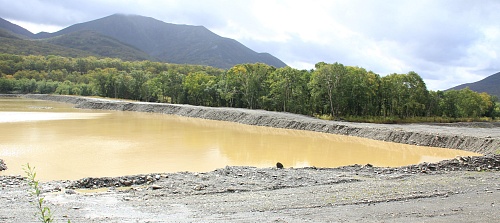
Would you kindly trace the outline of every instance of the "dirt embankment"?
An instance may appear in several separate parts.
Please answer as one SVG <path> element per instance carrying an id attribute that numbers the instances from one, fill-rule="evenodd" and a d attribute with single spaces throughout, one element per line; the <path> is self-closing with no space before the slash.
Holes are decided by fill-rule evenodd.
<path id="1" fill-rule="evenodd" d="M 485 154 L 495 154 L 500 152 L 500 129 L 498 125 L 473 124 L 465 123 L 448 125 L 422 124 L 406 124 L 402 125 L 386 124 L 353 123 L 347 122 L 327 121 L 301 115 L 287 113 L 235 108 L 219 108 L 172 104 L 137 102 L 118 100 L 91 98 L 71 96 L 30 94 L 22 96 L 27 98 L 56 101 L 75 104 L 77 108 L 148 112 L 162 113 L 182 116 L 215 120 L 235 122 L 245 124 L 290 129 L 313 131 L 327 133 L 353 136 L 398 143 L 436 147 L 465 150 Z"/>

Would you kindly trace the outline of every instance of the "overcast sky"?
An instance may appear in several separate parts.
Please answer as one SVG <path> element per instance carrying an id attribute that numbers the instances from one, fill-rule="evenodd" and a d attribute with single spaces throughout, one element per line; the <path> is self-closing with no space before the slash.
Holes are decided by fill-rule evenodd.
<path id="1" fill-rule="evenodd" d="M 194 25 L 202 25 L 219 35 L 235 39 L 257 52 L 268 52 L 280 59 L 290 66 L 299 69 L 313 69 L 316 62 L 339 63 L 350 66 L 359 66 L 384 76 L 391 73 L 404 73 L 414 71 L 421 75 L 431 90 L 444 90 L 459 84 L 478 81 L 500 70 L 500 0 L 324 0 L 203 0 L 11 0 L 0 0 L 0 16 L 35 33 L 42 31 L 53 32 L 74 24 L 89 21 L 117 13 L 134 14 L 151 17 L 170 23 Z"/>

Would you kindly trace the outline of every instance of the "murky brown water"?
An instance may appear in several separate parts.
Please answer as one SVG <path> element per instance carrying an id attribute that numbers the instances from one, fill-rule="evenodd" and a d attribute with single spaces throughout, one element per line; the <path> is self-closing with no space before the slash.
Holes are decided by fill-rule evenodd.
<path id="1" fill-rule="evenodd" d="M 272 167 L 278 161 L 289 167 L 315 166 L 320 167 L 335 167 L 345 165 L 370 163 L 377 166 L 397 166 L 442 160 L 460 155 L 479 155 L 474 153 L 457 150 L 415 146 L 377 141 L 355 137 L 341 136 L 304 131 L 277 129 L 224 122 L 148 113 L 72 109 L 71 105 L 53 102 L 18 98 L 0 98 L 0 156 L 10 168 L 0 174 L 24 174 L 21 166 L 27 163 L 36 167 L 37 177 L 42 180 L 59 179 L 77 179 L 85 177 L 114 176 L 147 173 L 186 171 L 204 172 L 230 165 L 244 165 L 262 167 Z"/>

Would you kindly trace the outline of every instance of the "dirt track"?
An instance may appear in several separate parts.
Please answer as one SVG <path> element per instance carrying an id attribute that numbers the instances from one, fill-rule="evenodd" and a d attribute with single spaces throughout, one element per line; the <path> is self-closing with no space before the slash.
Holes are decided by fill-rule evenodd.
<path id="1" fill-rule="evenodd" d="M 113 178 L 88 178 L 77 181 L 61 181 L 42 183 L 43 193 L 47 204 L 55 213 L 56 222 L 63 222 L 69 218 L 74 222 L 403 222 L 497 222 L 500 211 L 500 154 L 474 158 L 465 157 L 434 164 L 423 164 L 397 168 L 377 168 L 369 166 L 353 166 L 329 169 L 304 168 L 288 169 L 241 167 L 228 167 L 205 173 L 163 173 Z M 126 110 L 157 112 L 259 125 L 353 135 L 390 141 L 454 148 L 490 154 L 499 153 L 500 128 L 493 126 L 483 126 L 459 124 L 467 126 L 393 125 L 380 125 L 322 121 L 298 115 L 241 109 L 209 108 L 184 105 L 165 105 L 150 103 L 136 103 L 62 96 L 29 95 L 25 97 L 73 103 L 82 108 Z M 0 222 L 34 222 L 35 209 L 27 195 L 27 186 L 23 177 L 0 177 Z M 97 188 L 93 193 L 78 188 Z"/>

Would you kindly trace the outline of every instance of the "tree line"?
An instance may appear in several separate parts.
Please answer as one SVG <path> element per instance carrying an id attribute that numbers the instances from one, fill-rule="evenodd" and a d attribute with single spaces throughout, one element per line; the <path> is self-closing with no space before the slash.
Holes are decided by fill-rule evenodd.
<path id="1" fill-rule="evenodd" d="M 109 97 L 154 102 L 165 102 L 220 107 L 231 107 L 257 109 L 350 119 L 357 117 L 376 117 L 402 119 L 421 117 L 440 117 L 448 120 L 464 118 L 496 117 L 500 113 L 497 103 L 498 99 L 486 93 L 478 93 L 468 89 L 444 91 L 436 91 L 428 90 L 424 81 L 417 73 L 412 71 L 405 74 L 390 74 L 382 77 L 375 73 L 360 67 L 346 66 L 340 63 L 317 63 L 312 70 L 300 70 L 289 67 L 277 68 L 260 63 L 236 65 L 226 70 L 206 66 L 173 64 L 147 61 L 123 61 L 119 59 L 90 57 L 74 58 L 55 56 L 22 56 L 6 54 L 0 54 L 0 93 L 28 93 L 59 94 Z"/>

